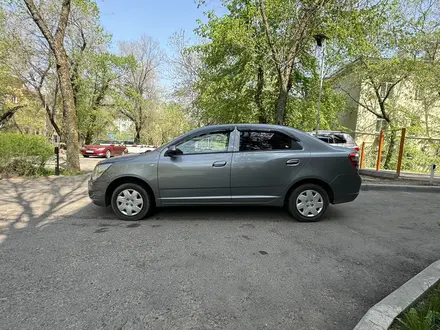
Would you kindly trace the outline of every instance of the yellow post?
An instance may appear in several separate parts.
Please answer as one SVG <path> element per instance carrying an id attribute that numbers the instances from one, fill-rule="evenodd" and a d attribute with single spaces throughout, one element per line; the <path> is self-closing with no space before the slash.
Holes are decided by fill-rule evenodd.
<path id="1" fill-rule="evenodd" d="M 361 151 L 360 164 L 360 168 L 362 169 L 364 168 L 365 154 L 365 141 L 363 141 L 362 144 Z"/>
<path id="2" fill-rule="evenodd" d="M 381 161 L 383 145 L 384 137 L 384 131 L 382 130 L 380 131 L 379 142 L 378 154 L 377 158 L 376 171 L 379 171 L 381 166 Z"/>
<path id="3" fill-rule="evenodd" d="M 397 166 L 396 173 L 399 178 L 400 175 L 402 163 L 403 154 L 404 150 L 404 146 L 406 134 L 406 128 L 402 128 L 401 133 L 400 145 Z"/>

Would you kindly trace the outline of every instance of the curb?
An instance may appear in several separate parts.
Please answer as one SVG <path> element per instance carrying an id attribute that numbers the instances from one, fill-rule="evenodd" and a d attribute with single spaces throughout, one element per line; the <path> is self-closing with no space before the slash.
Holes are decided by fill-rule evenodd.
<path id="1" fill-rule="evenodd" d="M 440 186 L 433 186 L 411 185 L 403 185 L 381 184 L 362 184 L 360 190 L 363 191 L 394 191 L 417 192 L 439 192 L 440 194 Z"/>
<path id="2" fill-rule="evenodd" d="M 392 179 L 396 179 L 398 178 L 396 173 L 394 172 L 384 172 L 372 170 L 364 169 L 360 169 L 359 172 L 359 174 L 378 178 Z"/>
<path id="3" fill-rule="evenodd" d="M 367 312 L 353 330 L 387 330 L 398 316 L 405 311 L 425 295 L 426 292 L 440 281 L 440 259 L 426 268 L 371 308 Z"/>

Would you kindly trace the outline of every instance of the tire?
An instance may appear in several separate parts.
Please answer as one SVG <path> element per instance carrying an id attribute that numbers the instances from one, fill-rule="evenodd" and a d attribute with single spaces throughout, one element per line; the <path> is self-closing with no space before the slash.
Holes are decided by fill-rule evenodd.
<path id="1" fill-rule="evenodd" d="M 83 155 L 84 158 L 89 158 L 89 155 Z"/>
<path id="2" fill-rule="evenodd" d="M 324 216 L 329 204 L 329 198 L 325 189 L 318 185 L 310 183 L 311 184 L 304 184 L 294 189 L 291 193 L 287 201 L 287 207 L 290 214 L 297 220 L 301 222 L 316 222 L 321 220 Z M 318 214 L 314 214 L 315 211 Z"/>
<path id="3" fill-rule="evenodd" d="M 108 158 L 106 159 L 111 158 L 111 154 L 110 150 L 107 150 L 105 154 L 105 158 Z"/>
<path id="4" fill-rule="evenodd" d="M 137 221 L 142 219 L 146 217 L 151 214 L 154 208 L 153 199 L 147 191 L 141 186 L 137 184 L 133 183 L 126 183 L 117 187 L 114 191 L 111 198 L 111 204 L 113 211 L 119 219 L 129 221 Z M 129 215 L 131 208 L 132 212 L 133 210 L 132 206 L 136 206 L 136 200 L 139 200 L 139 195 L 142 200 L 142 206 L 137 205 L 141 210 L 132 215 Z M 125 209 L 124 207 L 123 203 L 126 203 Z"/>

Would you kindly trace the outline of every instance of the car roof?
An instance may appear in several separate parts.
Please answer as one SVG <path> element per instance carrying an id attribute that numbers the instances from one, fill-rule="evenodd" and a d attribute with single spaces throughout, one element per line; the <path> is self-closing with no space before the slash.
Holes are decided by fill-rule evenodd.
<path id="1" fill-rule="evenodd" d="M 349 135 L 349 133 L 341 131 L 322 130 L 318 130 L 318 135 L 323 135 L 334 134 L 338 134 Z M 311 134 L 316 135 L 316 131 L 313 131 L 311 132 L 308 133 Z"/>
<path id="2" fill-rule="evenodd" d="M 328 149 L 328 144 L 305 132 L 288 126 L 277 125 L 267 124 L 222 124 L 220 125 L 211 125 L 198 128 L 187 133 L 163 145 L 161 148 L 164 148 L 170 145 L 189 137 L 194 135 L 201 134 L 218 130 L 233 130 L 236 128 L 239 130 L 274 130 L 283 132 L 298 139 L 298 140 L 306 142 L 309 148 L 317 150 L 323 150 Z"/>
<path id="3" fill-rule="evenodd" d="M 245 130 L 243 129 L 252 130 L 275 130 L 290 131 L 291 133 L 296 132 L 302 134 L 308 134 L 303 131 L 287 126 L 268 124 L 223 124 L 219 125 L 211 125 L 202 127 L 194 130 L 193 132 L 199 132 L 210 131 L 218 129 L 221 130 L 223 129 L 228 130 L 233 130 L 235 127 L 239 130 Z"/>

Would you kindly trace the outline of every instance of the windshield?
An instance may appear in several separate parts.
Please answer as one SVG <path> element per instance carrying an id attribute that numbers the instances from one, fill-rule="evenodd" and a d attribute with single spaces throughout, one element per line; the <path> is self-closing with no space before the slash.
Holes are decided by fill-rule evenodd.
<path id="1" fill-rule="evenodd" d="M 105 140 L 98 140 L 93 143 L 95 145 L 105 145 L 120 144 L 117 141 Z"/>

